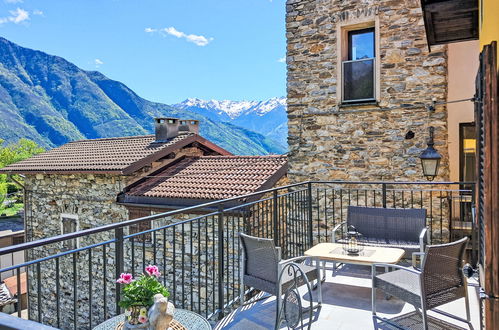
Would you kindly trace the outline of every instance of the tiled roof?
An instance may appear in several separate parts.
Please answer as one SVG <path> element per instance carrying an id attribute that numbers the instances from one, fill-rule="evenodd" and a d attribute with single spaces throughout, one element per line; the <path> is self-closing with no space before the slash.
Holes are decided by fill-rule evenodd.
<path id="1" fill-rule="evenodd" d="M 154 161 L 181 147 L 193 142 L 198 142 L 206 144 L 222 154 L 231 154 L 194 133 L 185 132 L 166 142 L 156 143 L 154 135 L 86 140 L 72 142 L 22 161 L 0 169 L 0 172 L 9 173 L 16 173 L 75 172 L 109 172 L 127 174 L 139 168 L 143 164 Z"/>
<path id="2" fill-rule="evenodd" d="M 178 199 L 217 200 L 240 196 L 273 186 L 285 173 L 287 162 L 286 156 L 205 156 L 201 157 L 187 157 L 148 178 L 128 190 L 125 199 L 130 201 L 137 197 Z"/>

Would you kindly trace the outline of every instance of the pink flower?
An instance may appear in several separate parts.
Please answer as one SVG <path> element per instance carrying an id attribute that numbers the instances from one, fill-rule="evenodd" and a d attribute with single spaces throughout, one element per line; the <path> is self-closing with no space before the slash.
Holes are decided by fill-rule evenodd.
<path id="1" fill-rule="evenodd" d="M 128 284 L 132 282 L 133 281 L 133 277 L 132 274 L 126 273 L 121 273 L 120 278 L 115 282 L 122 284 Z"/>
<path id="2" fill-rule="evenodd" d="M 154 265 L 150 265 L 146 267 L 145 270 L 146 271 L 148 275 L 153 276 L 159 277 L 162 274 L 159 271 L 158 267 Z"/>
<path id="3" fill-rule="evenodd" d="M 138 318 L 138 321 L 141 323 L 146 323 L 148 320 L 148 318 L 142 315 L 141 314 Z"/>

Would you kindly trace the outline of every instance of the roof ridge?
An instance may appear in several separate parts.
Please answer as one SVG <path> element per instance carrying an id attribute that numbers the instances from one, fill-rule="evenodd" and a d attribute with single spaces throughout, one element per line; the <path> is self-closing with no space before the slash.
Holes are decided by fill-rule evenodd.
<path id="1" fill-rule="evenodd" d="M 153 137 L 156 135 L 152 134 L 147 135 L 128 136 L 120 137 L 110 137 L 106 138 L 88 139 L 77 140 L 68 142 L 66 144 L 78 143 L 85 142 L 103 141 L 110 140 L 108 141 L 114 140 L 135 139 L 146 138 Z M 197 135 L 197 134 L 190 132 L 185 132 L 183 131 L 178 133 L 177 138 L 178 136 L 179 135 Z M 159 142 L 161 143 L 165 143 L 175 139 L 175 137 L 165 142 Z"/>
<path id="2" fill-rule="evenodd" d="M 284 155 L 216 155 L 212 156 L 198 156 L 199 158 L 212 159 L 216 159 L 225 158 L 229 159 L 234 158 L 245 158 L 254 159 L 273 158 L 285 158 L 288 156 Z"/>

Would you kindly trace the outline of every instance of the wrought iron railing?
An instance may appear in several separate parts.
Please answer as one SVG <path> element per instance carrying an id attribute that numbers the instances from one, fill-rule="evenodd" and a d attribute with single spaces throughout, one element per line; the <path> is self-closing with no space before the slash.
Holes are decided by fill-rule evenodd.
<path id="1" fill-rule="evenodd" d="M 89 329 L 108 318 L 121 313 L 118 303 L 120 296 L 119 285 L 114 281 L 123 272 L 139 275 L 148 264 L 157 264 L 162 273 L 162 280 L 171 292 L 170 298 L 176 306 L 197 312 L 213 320 L 219 319 L 230 309 L 238 306 L 240 278 L 239 260 L 241 248 L 238 237 L 240 231 L 256 236 L 272 238 L 281 247 L 284 258 L 299 256 L 316 243 L 329 241 L 333 226 L 346 219 L 348 205 L 405 208 L 426 208 L 432 243 L 452 241 L 459 235 L 474 235 L 474 225 L 469 231 L 453 229 L 453 222 L 472 223 L 473 190 L 462 189 L 465 183 L 428 182 L 418 183 L 396 182 L 353 182 L 331 181 L 327 182 L 306 182 L 267 190 L 244 196 L 195 206 L 48 238 L 0 249 L 0 255 L 21 251 L 26 253 L 26 263 L 0 269 L 0 273 L 15 272 L 18 291 L 21 287 L 21 274 L 26 268 L 28 306 L 18 303 L 15 311 L 20 318 L 26 306 L 29 319 L 60 328 Z M 129 228 L 142 222 L 152 222 L 151 230 L 129 234 Z M 79 248 L 66 251 L 64 241 L 79 240 Z M 457 206 L 466 210 L 453 211 L 455 199 L 464 201 Z"/>

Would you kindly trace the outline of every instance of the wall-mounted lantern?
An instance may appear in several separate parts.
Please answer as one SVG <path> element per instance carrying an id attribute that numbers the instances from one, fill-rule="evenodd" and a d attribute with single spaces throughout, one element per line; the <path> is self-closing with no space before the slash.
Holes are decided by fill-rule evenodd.
<path id="1" fill-rule="evenodd" d="M 439 167 L 441 156 L 438 152 L 434 147 L 434 127 L 429 127 L 429 138 L 427 144 L 427 148 L 421 153 L 420 157 L 424 176 L 425 176 L 427 180 L 432 181 L 438 174 Z"/>

